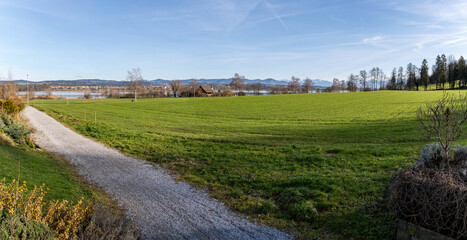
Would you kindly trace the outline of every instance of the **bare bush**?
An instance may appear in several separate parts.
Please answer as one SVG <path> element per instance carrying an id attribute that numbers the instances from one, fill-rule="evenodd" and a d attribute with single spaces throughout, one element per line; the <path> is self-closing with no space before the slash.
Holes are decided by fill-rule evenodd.
<path id="1" fill-rule="evenodd" d="M 81 240 L 94 239 L 110 239 L 119 240 L 117 239 L 134 240 L 141 239 L 139 231 L 135 227 L 133 223 L 128 219 L 123 216 L 116 216 L 100 205 L 98 205 L 95 210 L 89 223 L 78 235 L 77 239 Z"/>
<path id="2" fill-rule="evenodd" d="M 423 167 L 403 171 L 396 175 L 391 184 L 390 193 L 390 201 L 398 217 L 423 227 L 456 239 L 467 239 L 467 186 L 464 181 L 462 175 L 456 171 L 441 171 Z"/>
<path id="3" fill-rule="evenodd" d="M 2 87 L 1 88 L 1 94 L 0 98 L 2 99 L 6 99 L 15 98 L 18 91 L 18 87 L 14 79 L 13 75 L 11 71 L 9 71 L 8 74 L 7 78 L 4 82 Z"/>
<path id="4" fill-rule="evenodd" d="M 448 169 L 451 156 L 451 152 L 454 146 L 453 144 L 463 133 L 462 125 L 467 119 L 467 96 L 460 96 L 457 98 L 450 94 L 444 93 L 442 98 L 434 103 L 427 104 L 425 108 L 420 107 L 417 111 L 417 118 L 420 123 L 422 135 L 427 139 L 434 139 L 440 144 L 444 152 L 444 159 L 440 163 L 439 168 L 443 169 L 447 167 Z"/>

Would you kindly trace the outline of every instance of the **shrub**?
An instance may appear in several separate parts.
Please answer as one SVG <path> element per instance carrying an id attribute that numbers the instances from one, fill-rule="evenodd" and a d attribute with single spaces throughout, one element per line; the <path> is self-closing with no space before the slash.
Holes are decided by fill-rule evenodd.
<path id="1" fill-rule="evenodd" d="M 6 112 L 7 114 L 12 115 L 16 115 L 25 109 L 25 104 L 19 99 L 10 99 L 6 100 L 0 101 L 0 110 L 2 110 Z"/>
<path id="2" fill-rule="evenodd" d="M 0 132 L 4 133 L 8 135 L 17 143 L 21 145 L 30 145 L 32 144 L 29 137 L 30 131 L 29 129 L 18 121 L 16 121 L 13 117 L 9 115 L 4 111 L 0 113 Z"/>
<path id="3" fill-rule="evenodd" d="M 318 216 L 318 212 L 314 205 L 312 201 L 302 201 L 302 202 L 291 204 L 288 210 L 289 213 L 293 218 L 298 220 L 311 222 L 315 220 L 316 220 L 317 216 Z"/>
<path id="4" fill-rule="evenodd" d="M 24 229 L 33 229 L 38 228 L 42 230 L 46 237 L 47 231 L 41 225 L 41 223 L 48 227 L 54 234 L 55 239 L 71 239 L 75 237 L 77 232 L 88 222 L 94 209 L 94 205 L 90 203 L 86 204 L 81 200 L 74 205 L 65 200 L 61 201 L 53 201 L 47 205 L 43 201 L 45 193 L 44 186 L 36 187 L 29 192 L 25 183 L 20 185 L 15 179 L 10 183 L 6 183 L 5 179 L 0 181 L 0 221 L 3 226 L 23 226 Z M 11 234 L 25 234 L 25 232 L 10 231 Z M 11 237 L 14 239 L 19 239 L 20 235 Z M 36 223 L 31 223 L 32 220 Z"/>
<path id="5" fill-rule="evenodd" d="M 428 103 L 425 108 L 420 107 L 417 111 L 417 118 L 420 124 L 422 135 L 427 139 L 435 139 L 439 143 L 443 150 L 444 154 L 444 158 L 438 165 L 439 169 L 449 168 L 450 162 L 452 159 L 450 155 L 454 146 L 453 143 L 463 135 L 463 129 L 462 127 L 463 123 L 467 121 L 467 95 L 463 96 L 459 95 L 458 99 L 450 94 L 444 93 L 442 98 L 434 103 Z"/>
<path id="6" fill-rule="evenodd" d="M 462 165 L 466 160 L 467 162 L 467 146 L 462 146 L 454 149 L 453 160 L 453 162 L 457 164 L 458 165 Z"/>
<path id="7" fill-rule="evenodd" d="M 93 96 L 89 93 L 85 93 L 84 96 L 85 99 L 91 99 L 92 97 Z"/>
<path id="8" fill-rule="evenodd" d="M 41 222 L 34 221 L 23 216 L 14 216 L 0 222 L 0 235 L 1 239 L 9 239 L 13 240 L 26 239 L 49 240 L 53 240 L 54 238 L 53 232 L 43 223 Z"/>
<path id="9" fill-rule="evenodd" d="M 420 156 L 420 160 L 417 162 L 417 166 L 420 167 L 439 168 L 444 162 L 445 156 L 445 152 L 443 148 L 440 143 L 433 143 L 425 145 L 425 146 L 421 152 Z"/>

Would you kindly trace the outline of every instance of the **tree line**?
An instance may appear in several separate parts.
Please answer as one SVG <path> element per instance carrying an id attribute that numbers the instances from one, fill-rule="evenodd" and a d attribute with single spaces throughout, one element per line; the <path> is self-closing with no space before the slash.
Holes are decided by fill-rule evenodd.
<path id="1" fill-rule="evenodd" d="M 462 89 L 467 87 L 467 68 L 465 60 L 462 55 L 458 60 L 452 54 L 448 57 L 444 54 L 437 56 L 435 64 L 431 68 L 431 75 L 427 59 L 423 59 L 420 66 L 409 63 L 405 68 L 401 66 L 392 70 L 389 77 L 385 75 L 382 69 L 375 67 L 369 71 L 361 70 L 359 74 L 350 74 L 346 82 L 346 90 L 351 92 L 358 91 L 393 90 L 428 90 L 430 85 L 433 84 L 437 90 L 442 89 L 453 89 L 457 88 Z M 330 91 L 342 90 L 342 87 L 339 87 L 338 81 L 334 80 Z"/>
<path id="2" fill-rule="evenodd" d="M 189 84 L 183 85 L 180 80 L 173 80 L 165 87 L 160 87 L 156 90 L 148 88 L 146 93 L 143 89 L 142 97 L 190 97 L 213 96 L 241 96 L 245 95 L 245 91 L 253 92 L 253 95 L 261 95 L 262 90 L 267 89 L 269 94 L 286 94 L 320 92 L 342 92 L 347 91 L 351 92 L 362 91 L 393 90 L 407 90 L 411 91 L 428 90 L 430 85 L 434 85 L 436 89 L 444 89 L 467 88 L 467 66 L 463 55 L 457 60 L 452 54 L 448 57 L 444 54 L 437 56 L 435 64 L 431 68 L 431 74 L 427 59 L 423 59 L 419 67 L 411 62 L 405 68 L 401 66 L 393 69 L 388 76 L 384 72 L 382 68 L 374 67 L 368 71 L 362 70 L 356 74 L 350 74 L 346 80 L 341 80 L 334 78 L 330 87 L 322 88 L 316 87 L 313 81 L 308 77 L 303 80 L 293 75 L 286 86 L 266 86 L 258 82 L 250 84 L 245 84 L 245 77 L 237 73 L 233 77 L 229 85 L 218 85 L 217 90 L 209 94 L 204 93 L 201 88 L 197 79 L 193 79 Z M 140 83 L 143 78 L 140 69 L 136 68 L 128 72 L 127 79 L 129 83 L 129 93 L 124 96 L 132 95 L 136 102 L 138 93 L 142 87 Z"/>

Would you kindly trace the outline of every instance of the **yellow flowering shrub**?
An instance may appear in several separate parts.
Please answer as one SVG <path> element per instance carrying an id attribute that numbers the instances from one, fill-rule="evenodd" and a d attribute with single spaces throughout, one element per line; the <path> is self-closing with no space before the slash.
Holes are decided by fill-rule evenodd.
<path id="1" fill-rule="evenodd" d="M 11 229 L 19 225 L 17 220 L 12 226 L 11 219 L 23 219 L 22 222 L 26 222 L 31 221 L 42 224 L 52 231 L 55 239 L 73 239 L 81 228 L 86 225 L 91 218 L 94 208 L 94 204 L 90 203 L 85 203 L 82 199 L 75 204 L 70 203 L 65 200 L 60 201 L 56 200 L 49 203 L 44 203 L 44 196 L 45 194 L 44 185 L 28 190 L 25 181 L 21 184 L 15 180 L 8 183 L 4 179 L 0 181 L 0 239 L 4 238 L 2 235 L 2 229 L 9 229 L 7 233 L 3 232 L 3 234 L 13 234 L 17 233 L 19 229 Z M 30 230 L 30 232 L 23 232 L 29 229 L 34 229 L 30 227 L 25 227 L 22 234 L 24 238 L 33 236 L 37 230 Z M 2 228 L 6 223 L 9 224 L 9 228 Z M 7 239 L 16 239 L 17 236 L 12 236 Z"/>

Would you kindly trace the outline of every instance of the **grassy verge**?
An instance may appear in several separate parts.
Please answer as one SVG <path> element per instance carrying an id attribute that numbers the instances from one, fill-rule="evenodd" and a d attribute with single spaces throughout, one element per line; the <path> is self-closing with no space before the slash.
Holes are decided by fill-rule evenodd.
<path id="1" fill-rule="evenodd" d="M 415 118 L 415 109 L 426 102 L 435 100 L 441 96 L 441 92 L 387 92 L 316 94 L 247 97 L 179 99 L 141 99 L 135 104 L 126 99 L 112 100 L 85 100 L 40 102 L 37 107 L 80 132 L 129 154 L 153 161 L 179 174 L 184 180 L 201 187 L 208 187 L 213 195 L 241 213 L 288 231 L 303 239 L 322 237 L 342 239 L 393 239 L 395 231 L 394 215 L 385 207 L 384 193 L 390 178 L 399 169 L 411 164 L 425 142 L 420 139 Z M 94 114 L 98 115 L 94 125 Z"/>
<path id="2" fill-rule="evenodd" d="M 116 205 L 111 199 L 98 189 L 88 184 L 78 176 L 66 160 L 53 156 L 46 152 L 18 147 L 0 145 L 0 179 L 6 178 L 7 182 L 18 178 L 18 161 L 20 164 L 20 182 L 26 181 L 29 187 L 40 186 L 43 184 L 49 189 L 45 197 L 47 201 L 54 199 L 66 200 L 76 202 L 83 197 L 87 200 L 92 198 L 107 206 L 111 207 L 115 209 Z"/>

